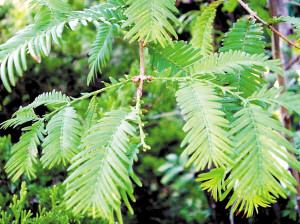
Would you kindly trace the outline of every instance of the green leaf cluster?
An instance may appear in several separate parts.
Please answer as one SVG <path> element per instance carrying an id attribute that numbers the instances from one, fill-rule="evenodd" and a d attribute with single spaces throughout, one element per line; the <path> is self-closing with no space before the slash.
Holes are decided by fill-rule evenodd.
<path id="1" fill-rule="evenodd" d="M 211 192 L 215 200 L 222 200 L 231 194 L 227 207 L 232 206 L 232 211 L 244 211 L 249 218 L 260 207 L 266 207 L 275 202 L 278 197 L 287 197 L 288 191 L 295 192 L 296 181 L 289 171 L 284 168 L 281 161 L 285 162 L 295 170 L 300 171 L 300 162 L 288 152 L 299 155 L 299 151 L 279 133 L 292 136 L 270 112 L 271 108 L 282 106 L 291 111 L 300 112 L 299 95 L 288 92 L 281 94 L 282 88 L 268 88 L 262 74 L 269 70 L 274 73 L 284 75 L 279 60 L 270 60 L 265 50 L 265 39 L 262 33 L 262 28 L 253 18 L 242 18 L 237 21 L 225 36 L 222 47 L 217 52 L 213 52 L 212 24 L 216 13 L 216 9 L 223 1 L 214 2 L 198 17 L 193 30 L 191 44 L 181 41 L 173 41 L 170 34 L 177 38 L 176 32 L 171 23 L 177 23 L 175 1 L 141 0 L 111 0 L 76 13 L 59 0 L 44 0 L 32 5 L 38 10 L 34 23 L 18 33 L 6 43 L 0 46 L 1 78 L 6 89 L 10 91 L 15 82 L 15 73 L 21 76 L 26 67 L 26 50 L 39 62 L 42 56 L 49 56 L 52 41 L 59 44 L 64 27 L 75 29 L 79 22 L 85 26 L 88 22 L 92 22 L 98 31 L 90 52 L 88 82 L 89 84 L 108 63 L 115 35 L 140 42 L 140 59 L 144 58 L 143 48 L 148 48 L 147 56 L 153 69 L 146 76 L 147 81 L 173 82 L 176 86 L 171 86 L 185 124 L 182 130 L 187 134 L 181 145 L 185 148 L 181 156 L 187 159 L 186 166 L 194 165 L 196 171 L 211 171 L 198 175 L 202 188 Z M 97 95 L 103 92 L 117 90 L 117 95 L 133 93 L 132 88 L 125 89 L 132 79 L 140 81 L 146 78 L 135 74 L 131 74 L 117 81 L 114 77 L 110 78 L 111 83 L 104 83 L 105 87 L 77 98 L 70 98 L 59 92 L 44 93 L 27 106 L 19 109 L 12 118 L 2 124 L 4 128 L 32 123 L 23 129 L 24 133 L 17 144 L 12 148 L 11 157 L 6 166 L 6 170 L 15 182 L 24 173 L 30 178 L 35 176 L 36 165 L 40 161 L 44 167 L 50 168 L 54 166 L 71 164 L 68 169 L 70 174 L 64 183 L 66 187 L 65 199 L 67 207 L 77 214 L 81 213 L 101 218 L 113 224 L 116 216 L 119 222 L 123 224 L 121 207 L 123 201 L 130 213 L 134 213 L 129 201 L 135 201 L 133 193 L 134 185 L 142 186 L 133 169 L 133 164 L 141 147 L 146 148 L 141 95 L 141 85 L 136 92 L 134 100 L 136 104 L 129 110 L 129 102 L 115 104 L 124 106 L 101 114 L 99 107 L 106 107 L 105 102 L 99 101 Z M 92 97 L 84 116 L 80 117 L 76 108 L 76 104 Z M 39 117 L 34 111 L 41 106 L 51 106 L 52 110 Z M 183 169 L 176 167 L 163 181 L 168 182 L 172 176 L 176 176 Z M 144 60 L 141 60 L 141 76 L 144 71 L 143 64 Z M 102 95 L 102 99 L 115 100 L 108 97 Z M 120 94 L 121 89 L 129 90 Z M 151 93 L 143 95 L 151 98 Z"/>

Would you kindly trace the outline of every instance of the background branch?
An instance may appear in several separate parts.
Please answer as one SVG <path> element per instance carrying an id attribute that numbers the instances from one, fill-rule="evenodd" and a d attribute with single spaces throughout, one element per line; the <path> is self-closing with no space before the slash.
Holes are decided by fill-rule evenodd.
<path id="1" fill-rule="evenodd" d="M 237 0 L 240 4 L 251 16 L 259 21 L 264 25 L 268 27 L 271 31 L 277 35 L 291 45 L 300 50 L 300 46 L 294 43 L 278 31 L 275 28 L 275 27 L 269 24 L 259 17 L 256 12 L 255 12 L 245 3 L 241 0 Z M 271 5 L 273 1 L 270 1 L 270 3 Z"/>

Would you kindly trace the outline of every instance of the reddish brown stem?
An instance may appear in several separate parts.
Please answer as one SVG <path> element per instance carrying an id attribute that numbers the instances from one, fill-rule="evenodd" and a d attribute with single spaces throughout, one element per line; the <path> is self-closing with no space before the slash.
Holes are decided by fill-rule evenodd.
<path id="1" fill-rule="evenodd" d="M 139 85 L 136 92 L 136 96 L 139 100 L 142 96 L 143 92 L 143 85 L 145 80 L 147 80 L 147 82 L 150 82 L 152 78 L 152 76 L 146 76 L 145 74 L 145 70 L 144 53 L 144 42 L 143 40 L 139 43 L 139 47 L 140 65 L 140 74 L 138 76 L 134 76 L 132 80 L 133 80 L 134 83 L 138 83 L 139 81 Z"/>
<path id="2" fill-rule="evenodd" d="M 140 82 L 138 87 L 137 92 L 136 94 L 140 96 L 138 97 L 142 97 L 143 85 L 145 77 L 145 70 L 144 53 L 144 42 L 143 40 L 139 43 L 140 49 L 139 47 L 140 63 L 140 69 L 139 80 Z"/>
<path id="3" fill-rule="evenodd" d="M 264 25 L 268 27 L 271 31 L 277 35 L 285 41 L 296 48 L 300 50 L 300 46 L 297 45 L 287 38 L 271 25 L 266 22 L 258 16 L 256 12 L 255 12 L 245 3 L 241 0 L 237 0 L 240 4 L 251 16 L 259 21 Z"/>
<path id="4" fill-rule="evenodd" d="M 141 105 L 141 99 L 143 92 L 143 86 L 144 80 L 148 80 L 146 81 L 150 82 L 152 78 L 151 76 L 146 76 L 145 73 L 144 51 L 144 41 L 142 41 L 139 43 L 140 67 L 140 72 L 139 76 L 137 76 L 133 77 L 133 81 L 134 83 L 138 83 L 139 81 L 139 85 L 136 92 L 136 109 L 139 114 L 142 114 Z M 139 128 L 140 132 L 141 144 L 143 148 L 144 151 L 151 149 L 151 147 L 146 144 L 145 141 L 146 136 L 143 130 L 143 128 L 144 124 L 142 122 L 140 118 L 139 120 Z"/>

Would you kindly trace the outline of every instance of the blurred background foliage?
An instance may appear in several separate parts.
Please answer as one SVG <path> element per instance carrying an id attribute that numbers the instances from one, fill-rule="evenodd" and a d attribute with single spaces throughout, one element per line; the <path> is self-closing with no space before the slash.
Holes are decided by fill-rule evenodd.
<path id="1" fill-rule="evenodd" d="M 266 223 L 270 224 L 289 223 L 300 223 L 296 208 L 296 203 L 294 197 L 280 200 L 269 209 L 260 209 L 258 214 L 249 219 L 244 218 L 242 213 L 236 216 L 231 215 L 229 210 L 225 209 L 226 201 L 219 203 L 214 202 L 210 195 L 202 191 L 200 187 L 201 183 L 195 181 L 195 177 L 199 174 L 192 168 L 187 169 L 183 166 L 185 159 L 178 156 L 181 152 L 180 143 L 185 134 L 181 131 L 183 121 L 175 102 L 173 85 L 167 82 L 163 83 L 154 82 L 145 87 L 145 95 L 144 102 L 147 138 L 147 143 L 153 148 L 149 151 L 140 153 L 135 169 L 143 184 L 142 188 L 136 187 L 135 192 L 137 202 L 132 205 L 136 215 L 125 215 L 125 223 L 153 224 L 208 223 L 240 223 Z M 78 26 L 79 32 L 64 32 L 63 44 L 62 48 L 56 46 L 49 57 L 39 64 L 31 60 L 28 69 L 10 94 L 0 84 L 0 123 L 8 118 L 21 106 L 26 105 L 32 101 L 40 94 L 54 89 L 59 90 L 70 96 L 77 97 L 83 92 L 91 91 L 104 87 L 103 81 L 108 82 L 111 77 L 118 79 L 126 75 L 135 75 L 139 74 L 138 49 L 137 45 L 127 43 L 120 39 L 115 40 L 112 56 L 109 65 L 88 88 L 86 84 L 86 79 L 88 72 L 88 52 L 95 37 L 94 25 L 86 28 Z M 102 223 L 99 219 L 93 220 L 87 217 L 75 216 L 65 208 L 62 197 L 64 190 L 62 183 L 67 175 L 66 167 L 57 167 L 51 170 L 38 169 L 37 179 L 30 181 L 25 178 L 13 183 L 8 179 L 4 169 L 4 165 L 8 158 L 12 145 L 20 138 L 21 128 L 16 129 L 0 130 L 0 178 L 0 191 L 1 223 L 19 223 L 20 218 L 26 223 Z M 4 42 L 20 29 L 33 21 L 33 15 L 28 9 L 23 0 L 0 0 L 0 43 Z M 247 14 L 234 0 L 228 0 L 218 9 L 214 27 L 214 45 L 217 50 L 225 33 L 237 19 Z M 189 41 L 191 30 L 197 17 L 201 12 L 212 1 L 198 0 L 178 0 L 176 4 L 181 13 L 178 15 L 183 25 L 177 28 L 180 40 Z M 106 92 L 98 99 L 101 106 L 99 113 L 101 117 L 107 111 L 123 105 L 133 105 L 133 97 L 136 87 L 133 83 L 126 88 Z M 300 70 L 298 64 L 300 54 L 287 47 L 282 49 L 292 57 L 291 64 L 287 65 L 286 74 L 289 81 L 286 86 L 292 91 L 299 92 Z M 249 5 L 266 21 L 270 18 L 266 0 L 248 0 Z M 86 7 L 103 2 L 94 0 L 67 0 L 74 10 L 81 10 Z M 300 1 L 286 1 L 290 16 L 300 16 Z M 82 101 L 76 105 L 76 109 L 83 117 L 89 101 Z M 300 129 L 299 117 L 292 115 L 292 127 L 295 132 Z M 270 32 L 265 30 L 268 54 L 272 56 Z M 295 145 L 300 149 L 300 130 L 294 136 Z M 265 73 L 270 84 L 276 84 L 276 77 Z M 42 113 L 50 108 L 37 108 Z M 155 75 L 147 66 L 148 74 Z M 26 180 L 27 186 L 21 184 Z"/>

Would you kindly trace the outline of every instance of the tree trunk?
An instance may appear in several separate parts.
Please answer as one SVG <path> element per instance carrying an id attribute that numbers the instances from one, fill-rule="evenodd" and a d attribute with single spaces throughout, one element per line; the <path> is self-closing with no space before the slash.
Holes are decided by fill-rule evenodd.
<path id="1" fill-rule="evenodd" d="M 280 59 L 284 69 L 288 65 L 290 60 L 291 60 L 289 56 L 281 51 L 281 49 L 290 47 L 285 44 L 285 42 L 281 41 L 279 37 L 273 34 L 272 39 L 272 50 L 274 59 Z M 288 16 L 288 11 L 284 0 L 269 0 L 269 4 L 271 16 Z M 281 121 L 285 128 L 290 129 L 291 127 L 291 118 L 288 113 L 288 112 L 285 108 L 281 107 L 280 110 L 280 117 Z M 293 175 L 297 181 L 298 185 L 296 187 L 298 193 L 296 197 L 298 214 L 300 218 L 300 179 L 298 171 L 292 168 Z M 291 34 L 292 29 L 291 25 L 282 23 L 275 26 L 279 32 L 285 36 L 287 36 Z M 286 91 L 286 84 L 288 81 L 288 76 L 282 77 L 284 76 L 277 75 L 277 80 L 279 85 L 284 87 L 283 93 Z M 286 138 L 290 141 L 293 139 Z M 295 156 L 291 151 L 290 153 Z"/>

